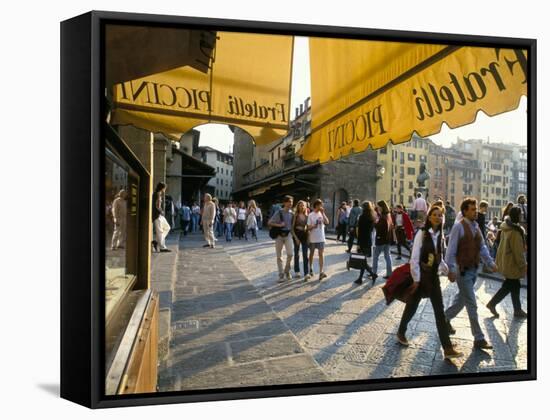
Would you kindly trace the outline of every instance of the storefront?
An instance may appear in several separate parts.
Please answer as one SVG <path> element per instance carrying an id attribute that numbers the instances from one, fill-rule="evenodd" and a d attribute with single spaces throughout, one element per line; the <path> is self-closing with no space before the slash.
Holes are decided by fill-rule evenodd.
<path id="1" fill-rule="evenodd" d="M 106 378 L 105 389 L 107 395 L 156 391 L 157 375 L 158 297 L 155 291 L 149 289 L 150 233 L 150 173 L 124 140 L 112 127 L 106 125 L 104 160 L 104 197 L 105 235 L 104 239 L 105 259 L 105 362 Z"/>

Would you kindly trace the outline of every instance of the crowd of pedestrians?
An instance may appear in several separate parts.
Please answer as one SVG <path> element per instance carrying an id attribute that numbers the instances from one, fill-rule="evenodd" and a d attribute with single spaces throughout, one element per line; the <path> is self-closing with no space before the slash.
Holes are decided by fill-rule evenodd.
<path id="1" fill-rule="evenodd" d="M 383 199 L 374 204 L 366 200 L 360 207 L 359 201 L 341 203 L 336 212 L 336 241 L 346 243 L 346 252 L 350 253 L 349 269 L 352 254 L 360 254 L 365 259 L 359 265 L 360 273 L 354 284 L 361 285 L 366 270 L 373 283 L 379 278 L 378 259 L 383 254 L 386 267 L 384 279 L 392 277 L 391 245 L 397 245 L 397 260 L 401 259 L 406 249 L 412 283 L 397 334 L 397 341 L 403 345 L 409 345 L 406 335 L 407 328 L 422 298 L 429 298 L 433 307 L 437 330 L 445 358 L 449 360 L 463 355 L 453 347 L 450 336 L 456 332 L 451 323 L 462 309 L 466 308 L 475 349 L 492 349 L 479 324 L 475 286 L 480 265 L 487 271 L 500 273 L 505 279 L 503 285 L 486 306 L 496 318 L 499 314 L 496 307 L 507 295 L 511 294 L 515 317 L 524 318 L 528 315 L 520 306 L 520 279 L 527 274 L 526 249 L 527 205 L 524 195 L 518 199 L 518 204 L 506 206 L 500 219 L 487 220 L 488 203 L 471 198 L 464 199 L 457 214 L 449 202 L 439 199 L 429 204 L 419 193 L 409 214 L 401 204 L 391 209 Z M 299 257 L 302 253 L 304 281 L 309 281 L 314 276 L 313 263 L 316 249 L 318 254 L 319 281 L 326 279 L 324 253 L 326 239 L 325 228 L 330 222 L 324 210 L 322 199 L 315 200 L 311 207 L 303 200 L 292 210 L 293 197 L 285 196 L 282 208 L 273 212 L 268 224 L 273 229 L 280 282 L 290 281 L 290 259 L 294 256 L 294 278 L 301 278 Z M 447 275 L 449 280 L 457 284 L 457 289 L 449 306 L 444 309 L 439 274 Z M 283 247 L 286 251 L 286 265 L 283 266 Z M 367 260 L 372 257 L 372 268 Z M 357 253 L 352 249 L 356 243 Z"/>
<path id="2" fill-rule="evenodd" d="M 484 271 L 500 273 L 505 279 L 501 287 L 486 306 L 495 317 L 500 316 L 496 306 L 510 293 L 515 317 L 525 318 L 527 314 L 520 306 L 520 281 L 527 273 L 526 246 L 528 211 L 526 196 L 520 195 L 516 204 L 510 203 L 503 209 L 501 217 L 487 220 L 488 203 L 471 198 L 463 199 L 458 212 L 449 203 L 439 199 L 430 204 L 419 192 L 409 211 L 400 203 L 391 209 L 383 199 L 375 203 L 368 201 L 361 203 L 357 200 L 341 203 L 334 214 L 337 241 L 345 244 L 343 251 L 349 253 L 348 269 L 353 258 L 362 262 L 356 267 L 361 271 L 353 283 L 361 286 L 366 271 L 373 285 L 379 277 L 390 278 L 393 272 L 391 248 L 394 244 L 397 249 L 397 260 L 407 257 L 412 283 L 397 334 L 397 341 L 403 345 L 408 346 L 406 334 L 408 324 L 414 315 L 422 298 L 429 298 L 432 304 L 438 334 L 446 360 L 463 355 L 452 346 L 450 337 L 455 331 L 451 322 L 464 307 L 467 313 L 475 348 L 492 349 L 479 324 L 475 287 L 480 263 Z M 326 229 L 330 222 L 321 199 L 310 202 L 301 199 L 294 207 L 294 197 L 284 196 L 281 203 L 274 203 L 270 208 L 266 219 L 270 237 L 274 239 L 278 281 L 282 283 L 295 279 L 312 280 L 317 272 L 319 281 L 327 280 L 325 255 Z M 172 226 L 167 222 L 162 204 L 166 185 L 159 183 L 153 195 L 154 248 L 159 252 L 169 252 L 164 242 L 169 229 L 178 226 L 185 235 L 203 230 L 206 248 L 215 248 L 217 239 L 223 236 L 228 243 L 235 238 L 241 240 L 258 240 L 258 230 L 262 229 L 264 220 L 261 209 L 255 201 L 221 204 L 209 194 L 204 195 L 202 208 L 195 202 L 173 208 Z M 444 308 L 439 277 L 442 273 L 458 286 L 449 306 Z M 379 258 L 383 254 L 386 272 L 378 273 Z M 118 246 L 118 235 L 116 230 L 113 239 L 113 246 Z"/>

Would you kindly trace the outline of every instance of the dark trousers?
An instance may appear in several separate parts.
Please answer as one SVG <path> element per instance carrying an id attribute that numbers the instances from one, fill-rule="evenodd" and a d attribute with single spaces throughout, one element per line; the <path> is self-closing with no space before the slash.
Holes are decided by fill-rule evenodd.
<path id="1" fill-rule="evenodd" d="M 368 271 L 370 275 L 374 275 L 375 274 L 372 270 L 372 269 L 367 262 L 365 268 L 361 268 L 359 276 L 359 279 L 362 279 L 365 271 Z"/>
<path id="2" fill-rule="evenodd" d="M 303 267 L 303 274 L 304 276 L 308 274 L 308 268 L 309 264 L 308 259 L 308 248 L 307 238 L 298 242 L 294 241 L 294 272 L 299 274 L 300 270 L 299 259 L 300 247 L 302 251 Z"/>
<path id="3" fill-rule="evenodd" d="M 354 227 L 350 227 L 349 230 L 349 235 L 347 243 L 348 247 L 348 251 L 351 251 L 352 248 L 355 240 L 355 236 L 356 228 Z"/>
<path id="4" fill-rule="evenodd" d="M 245 220 L 239 220 L 241 219 L 237 220 L 236 229 L 236 236 L 240 239 L 242 239 L 243 235 L 246 239 L 247 236 L 246 235 Z"/>
<path id="5" fill-rule="evenodd" d="M 450 347 L 452 344 L 450 339 L 445 316 L 444 311 L 441 288 L 439 279 L 437 276 L 432 286 L 430 299 L 433 307 L 437 330 L 441 344 L 442 344 L 443 348 Z M 420 288 L 419 288 L 413 298 L 406 304 L 399 327 L 399 333 L 405 334 L 408 324 L 415 314 L 421 299 Z"/>
<path id="6" fill-rule="evenodd" d="M 344 222 L 339 224 L 338 228 L 337 241 L 341 235 L 342 238 L 342 242 L 346 242 L 347 228 L 348 224 Z"/>
<path id="7" fill-rule="evenodd" d="M 399 226 L 400 227 L 396 227 L 396 231 L 397 247 L 398 255 L 401 256 L 402 254 L 401 247 L 404 247 L 409 253 L 409 257 L 411 254 L 411 249 L 408 244 L 407 242 L 406 235 L 405 231 L 403 227 Z"/>
<path id="8" fill-rule="evenodd" d="M 511 295 L 514 311 L 521 311 L 520 290 L 520 279 L 506 279 L 501 287 L 490 301 L 489 304 L 495 306 L 499 303 L 510 293 Z"/>
<path id="9" fill-rule="evenodd" d="M 182 231 L 183 229 L 184 236 L 186 236 L 189 228 L 190 221 L 183 220 L 181 221 L 182 227 Z"/>

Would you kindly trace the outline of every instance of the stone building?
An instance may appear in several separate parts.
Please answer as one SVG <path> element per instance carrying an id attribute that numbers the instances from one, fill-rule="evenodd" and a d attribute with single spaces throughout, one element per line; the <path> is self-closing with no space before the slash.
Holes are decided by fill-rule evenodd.
<path id="1" fill-rule="evenodd" d="M 479 139 L 464 140 L 459 138 L 456 144 L 453 145 L 453 149 L 464 152 L 472 153 L 474 159 L 479 165 L 481 172 L 481 191 L 476 197 L 485 200 L 489 203 L 489 208 L 488 213 L 489 217 L 501 217 L 502 209 L 509 201 L 515 201 L 511 194 L 512 193 L 513 161 L 513 149 L 509 144 L 492 143 Z"/>
<path id="2" fill-rule="evenodd" d="M 208 146 L 195 148 L 194 157 L 200 160 L 215 169 L 215 174 L 207 183 L 205 191 L 218 198 L 220 202 L 225 203 L 231 199 L 231 195 L 233 188 L 233 155 L 225 153 Z"/>
<path id="3" fill-rule="evenodd" d="M 238 128 L 234 128 L 234 198 L 238 200 L 255 199 L 266 214 L 272 205 L 281 201 L 284 195 L 292 195 L 296 201 L 302 199 L 311 202 L 317 198 L 322 198 L 330 223 L 330 227 L 334 227 L 335 212 L 341 201 L 355 199 L 373 201 L 376 197 L 376 152 L 371 150 L 322 164 L 318 162 L 307 162 L 303 160 L 300 153 L 301 149 L 311 134 L 311 110 L 308 100 L 298 109 L 288 134 L 275 142 L 263 147 L 255 147 L 253 140 L 247 133 Z"/>
<path id="4" fill-rule="evenodd" d="M 425 163 L 430 174 L 433 177 L 434 168 L 428 163 L 429 149 L 435 144 L 428 138 L 423 138 L 413 135 L 410 141 L 402 144 L 394 145 L 390 143 L 376 152 L 377 156 L 378 172 L 376 187 L 376 200 L 384 200 L 391 205 L 402 204 L 406 207 L 410 207 L 414 201 L 420 164 Z M 429 198 L 434 196 L 430 183 L 432 179 L 431 177 L 427 184 Z"/>

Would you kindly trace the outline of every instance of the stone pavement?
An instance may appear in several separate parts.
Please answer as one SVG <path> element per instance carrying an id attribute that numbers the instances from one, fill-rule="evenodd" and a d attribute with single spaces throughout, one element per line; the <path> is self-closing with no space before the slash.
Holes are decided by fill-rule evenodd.
<path id="1" fill-rule="evenodd" d="M 270 306 L 298 338 L 303 347 L 314 357 L 331 380 L 365 379 L 525 369 L 527 362 L 527 322 L 513 319 L 511 301 L 508 296 L 497 308 L 501 315 L 499 319 L 494 319 L 484 306 L 501 285 L 500 281 L 487 278 L 479 278 L 476 285 L 480 321 L 488 340 L 496 347 L 490 351 L 472 350 L 473 343 L 466 311 L 462 311 L 452 324 L 458 332 L 451 338 L 465 357 L 452 363 L 443 360 L 431 305 L 428 299 L 423 299 L 406 333 L 412 345 L 406 349 L 396 342 L 395 335 L 404 307 L 403 303 L 395 301 L 387 307 L 381 288 L 384 281 L 380 276 L 374 287 L 369 280 L 361 286 L 353 285 L 359 271 L 346 269 L 347 255 L 344 244 L 328 241 L 325 250 L 325 268 L 328 278 L 320 283 L 317 279 L 306 283 L 302 279 L 280 284 L 276 283 L 276 264 L 273 244 L 263 232 L 258 243 L 232 243 L 226 250 Z M 445 307 L 458 287 L 441 277 Z M 527 311 L 526 290 L 522 288 L 521 296 L 523 306 Z M 385 273 L 385 264 L 381 255 L 379 263 L 379 274 Z M 313 269 L 318 273 L 317 260 Z"/>
<path id="2" fill-rule="evenodd" d="M 502 282 L 480 277 L 476 285 L 480 323 L 495 348 L 490 351 L 473 350 L 469 323 L 464 309 L 452 323 L 458 332 L 452 339 L 465 356 L 451 364 L 443 360 L 430 301 L 424 298 L 406 333 L 412 346 L 405 348 L 396 343 L 395 334 L 405 304 L 396 301 L 387 307 L 381 288 L 384 280 L 380 277 L 373 287 L 369 281 L 360 286 L 353 285 L 358 271 L 346 271 L 344 245 L 333 241 L 327 242 L 325 268 L 329 278 L 320 283 L 317 279 L 306 283 L 302 280 L 292 280 L 281 284 L 276 282 L 277 277 L 274 244 L 265 231 L 259 231 L 259 242 L 238 240 L 228 243 L 221 237 L 215 250 L 202 248 L 202 235 L 182 236 L 177 253 L 154 255 L 153 288 L 158 284 L 171 285 L 171 291 L 164 290 L 161 300 L 169 314 L 169 322 L 165 324 L 165 337 L 170 344 L 159 372 L 160 391 L 216 388 L 225 387 L 399 377 L 525 369 L 527 361 L 527 322 L 513 319 L 510 297 L 506 298 L 497 308 L 502 316 L 498 319 L 492 318 L 484 306 Z M 445 306 L 449 301 L 457 286 L 441 277 Z M 526 310 L 526 289 L 521 289 L 521 299 Z M 379 270 L 384 274 L 385 264 L 380 257 Z M 163 276 L 171 279 L 158 282 Z"/>
<path id="3" fill-rule="evenodd" d="M 170 343 L 166 359 L 159 368 L 159 391 L 166 391 L 266 385 L 288 383 L 326 382 L 328 378 L 313 357 L 305 351 L 297 339 L 254 288 L 221 246 L 215 249 L 203 248 L 202 235 L 190 235 L 181 238 L 175 265 L 174 289 L 172 295 L 170 329 Z"/>

